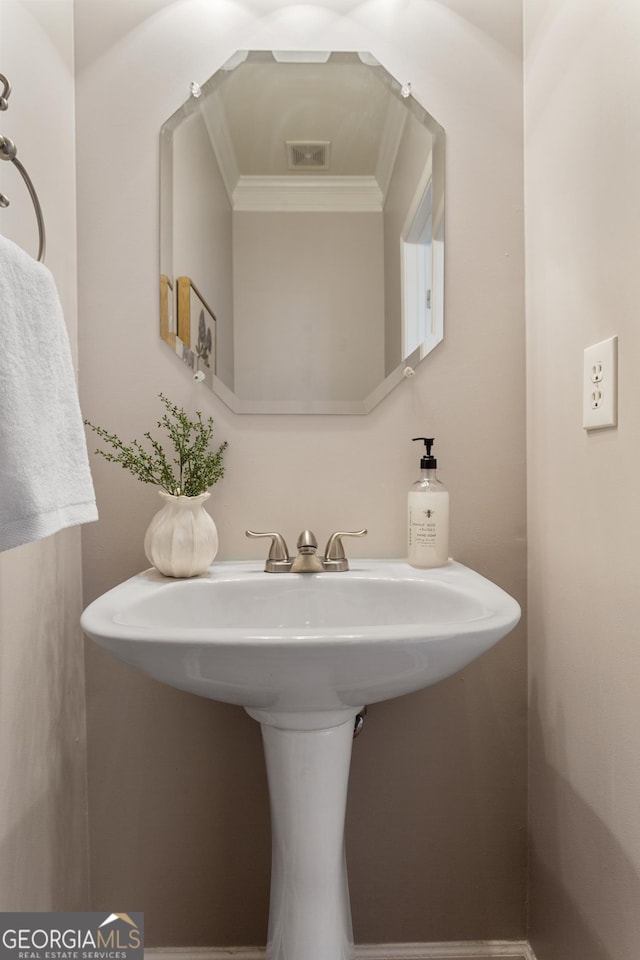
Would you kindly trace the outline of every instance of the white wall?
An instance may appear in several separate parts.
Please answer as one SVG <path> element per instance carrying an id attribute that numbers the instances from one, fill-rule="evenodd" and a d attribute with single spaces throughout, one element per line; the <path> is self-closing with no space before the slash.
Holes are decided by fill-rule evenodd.
<path id="1" fill-rule="evenodd" d="M 636 365 L 640 352 L 638 244 L 640 233 L 640 98 L 640 6 L 634 2 L 599 0 L 525 0 L 526 74 L 526 241 L 528 358 L 531 827 L 531 937 L 539 960 L 625 960 L 637 956 L 640 939 L 640 753 L 637 748 L 640 725 L 640 592 L 638 588 L 640 391 Z M 619 337 L 619 427 L 587 434 L 582 427 L 582 360 L 584 348 L 616 333 Z"/>
<path id="2" fill-rule="evenodd" d="M 79 624 L 81 600 L 80 531 L 75 527 L 43 540 L 0 554 L 0 850 L 0 910 L 88 909 L 88 889 L 83 642 Z M 48 234 L 47 263 L 55 275 L 74 350 L 76 345 L 76 260 L 72 0 L 55 0 L 46 4 L 24 0 L 0 0 L 0 65 L 13 87 L 8 111 L 0 113 L 0 133 L 12 138 L 40 196 Z M 0 211 L 0 231 L 36 256 L 38 246 L 36 220 L 26 188 L 13 166 L 2 163 L 1 187 L 11 198 L 11 207 Z"/>
<path id="3" fill-rule="evenodd" d="M 128 437 L 141 436 L 159 418 L 158 392 L 216 417 L 218 438 L 228 439 L 227 474 L 209 501 L 221 535 L 221 557 L 261 556 L 262 546 L 245 539 L 244 529 L 281 529 L 291 543 L 305 526 L 323 539 L 334 529 L 369 528 L 369 537 L 349 545 L 353 555 L 401 556 L 405 551 L 406 490 L 416 475 L 419 457 L 411 436 L 435 435 L 441 472 L 452 493 L 452 553 L 523 599 L 525 586 L 524 369 L 522 210 L 522 85 L 520 4 L 512 1 L 365 4 L 335 0 L 320 6 L 260 0 L 216 2 L 79 0 L 76 5 L 81 386 L 86 416 Z M 412 82 L 415 95 L 445 128 L 447 139 L 446 339 L 418 370 L 367 417 L 234 416 L 218 399 L 194 385 L 183 365 L 158 338 L 158 130 L 188 95 L 190 80 L 203 81 L 238 48 L 370 49 L 400 80 Z M 347 837 L 356 940 L 369 942 L 519 937 L 524 933 L 526 768 L 524 632 L 522 628 L 459 676 L 420 693 L 374 707 L 354 753 Z M 241 710 L 187 696 L 144 679 L 92 648 L 87 659 L 93 905 L 134 904 L 144 911 L 149 944 L 264 943 L 269 876 L 269 834 L 266 789 L 258 728 Z M 95 462 L 95 477 L 102 520 L 83 531 L 87 600 L 145 566 L 141 542 L 158 497 L 109 463 Z"/>

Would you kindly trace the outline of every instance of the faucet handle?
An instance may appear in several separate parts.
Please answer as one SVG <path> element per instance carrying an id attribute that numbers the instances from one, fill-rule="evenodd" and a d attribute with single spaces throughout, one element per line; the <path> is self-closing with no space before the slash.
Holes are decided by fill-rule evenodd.
<path id="1" fill-rule="evenodd" d="M 339 531 L 334 533 L 330 536 L 325 549 L 325 555 L 323 561 L 325 569 L 329 571 L 343 572 L 349 569 L 348 562 L 345 553 L 342 538 L 346 536 L 356 537 L 360 537 L 367 534 L 367 529 L 363 529 L 359 531 Z"/>
<path id="2" fill-rule="evenodd" d="M 261 538 L 266 537 L 271 538 L 271 544 L 265 566 L 265 572 L 277 573 L 278 572 L 289 572 L 292 561 L 289 555 L 287 545 L 282 535 L 277 532 L 257 532 L 246 529 L 245 534 L 248 538 Z"/>

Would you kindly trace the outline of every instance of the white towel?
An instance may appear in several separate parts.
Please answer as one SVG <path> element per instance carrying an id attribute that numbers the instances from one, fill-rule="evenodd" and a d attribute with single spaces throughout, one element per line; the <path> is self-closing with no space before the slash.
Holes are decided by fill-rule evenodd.
<path id="1" fill-rule="evenodd" d="M 86 442 L 80 410 L 68 336 L 56 287 L 50 271 L 9 240 L 0 236 L 0 551 L 48 536 L 63 528 L 98 519 L 94 490 L 88 463 Z"/>

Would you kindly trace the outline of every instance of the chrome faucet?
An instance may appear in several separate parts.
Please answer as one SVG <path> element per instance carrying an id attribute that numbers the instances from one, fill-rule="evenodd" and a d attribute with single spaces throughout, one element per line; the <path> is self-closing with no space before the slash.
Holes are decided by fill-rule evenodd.
<path id="1" fill-rule="evenodd" d="M 300 535 L 297 542 L 297 554 L 295 558 L 290 558 L 285 540 L 280 533 L 246 531 L 246 536 L 252 538 L 267 537 L 271 538 L 271 544 L 265 566 L 265 573 L 314 573 L 347 571 L 349 567 L 341 539 L 346 536 L 363 536 L 367 534 L 367 529 L 357 531 L 339 531 L 332 534 L 327 543 L 324 556 L 318 557 L 317 552 L 318 543 L 315 535 L 310 530 L 304 530 Z"/>

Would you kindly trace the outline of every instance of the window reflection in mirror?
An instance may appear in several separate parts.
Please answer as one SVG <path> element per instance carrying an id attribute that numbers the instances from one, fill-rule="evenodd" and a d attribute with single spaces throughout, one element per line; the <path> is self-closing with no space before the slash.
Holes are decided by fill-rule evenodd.
<path id="1" fill-rule="evenodd" d="M 161 132 L 161 335 L 188 367 L 238 413 L 367 413 L 435 347 L 443 335 L 444 213 L 444 131 L 369 53 L 302 54 L 239 52 L 165 123 Z"/>

